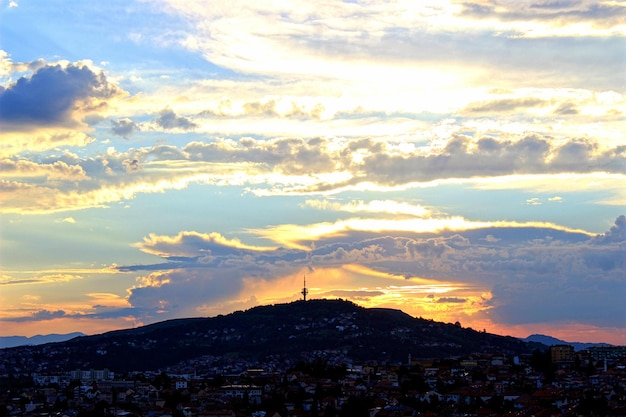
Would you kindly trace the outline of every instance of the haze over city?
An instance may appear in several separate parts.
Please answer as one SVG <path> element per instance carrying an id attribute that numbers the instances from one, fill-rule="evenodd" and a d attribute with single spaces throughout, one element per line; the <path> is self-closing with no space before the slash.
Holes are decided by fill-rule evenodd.
<path id="1" fill-rule="evenodd" d="M 92 334 L 184 317 L 210 316 L 299 299 L 305 275 L 310 298 L 343 298 L 367 307 L 393 307 L 414 315 L 519 338 L 538 332 L 566 340 L 626 344 L 626 121 L 625 76 L 626 2 L 589 0 L 347 1 L 300 2 L 154 0 L 97 2 L 4 0 L 0 2 L 0 336 L 79 332 Z"/>

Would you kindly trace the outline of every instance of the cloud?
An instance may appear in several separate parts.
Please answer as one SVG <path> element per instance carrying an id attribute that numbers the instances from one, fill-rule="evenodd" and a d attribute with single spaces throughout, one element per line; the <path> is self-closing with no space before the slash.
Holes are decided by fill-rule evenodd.
<path id="1" fill-rule="evenodd" d="M 321 297 L 329 297 L 348 298 L 352 300 L 359 299 L 364 299 L 379 296 L 384 294 L 384 292 L 376 290 L 334 290 L 320 294 Z"/>
<path id="2" fill-rule="evenodd" d="M 575 104 L 573 103 L 562 103 L 554 112 L 554 114 L 561 115 L 575 115 L 579 114 L 579 112 Z"/>
<path id="3" fill-rule="evenodd" d="M 516 110 L 531 107 L 542 107 L 550 104 L 546 100 L 534 98 L 520 98 L 516 99 L 503 99 L 485 102 L 475 103 L 471 104 L 464 110 L 471 113 L 483 113 L 504 112 L 509 113 Z"/>
<path id="4" fill-rule="evenodd" d="M 62 318 L 66 317 L 67 313 L 62 310 L 51 311 L 47 310 L 40 310 L 26 316 L 8 317 L 0 318 L 0 321 L 11 322 L 28 322 L 47 321 L 55 319 Z"/>
<path id="5" fill-rule="evenodd" d="M 4 51 L 0 51 L 0 77 L 5 76 L 8 84 L 0 85 L 0 122 L 3 128 L 0 134 L 0 158 L 15 158 L 21 156 L 22 152 L 44 152 L 54 148 L 69 147 L 85 147 L 97 140 L 89 134 L 93 126 L 108 116 L 128 96 L 127 92 L 108 80 L 104 72 L 96 68 L 88 60 L 71 63 L 65 61 L 47 62 L 41 59 L 28 63 L 13 63 Z M 13 76 L 19 76 L 16 82 L 11 82 Z"/>
<path id="6" fill-rule="evenodd" d="M 621 215 L 615 220 L 615 224 L 605 233 L 596 237 L 594 241 L 600 243 L 619 243 L 623 244 L 626 240 L 626 215 Z"/>
<path id="7" fill-rule="evenodd" d="M 484 240 L 490 243 L 494 243 L 499 241 L 502 240 L 495 237 L 492 235 L 487 235 Z"/>
<path id="8" fill-rule="evenodd" d="M 24 278 L 17 278 L 9 276 L 2 276 L 0 280 L 0 285 L 14 285 L 37 284 L 55 283 L 66 282 L 79 279 L 83 279 L 84 276 L 67 273 L 56 273 L 58 274 L 47 275 L 31 276 Z"/>
<path id="9" fill-rule="evenodd" d="M 626 19 L 626 12 L 621 4 L 614 2 L 597 2 L 592 0 L 572 1 L 532 1 L 520 3 L 514 3 L 497 0 L 481 0 L 480 2 L 462 1 L 463 12 L 474 17 L 490 19 L 499 19 L 510 22 L 533 21 L 550 21 L 555 27 L 571 25 L 581 22 L 588 22 L 598 26 L 603 25 L 607 27 L 619 26 Z"/>
<path id="10" fill-rule="evenodd" d="M 143 281 L 130 291 L 129 303 L 143 309 L 173 313 L 190 312 L 209 302 L 221 302 L 230 297 L 245 296 L 246 280 L 270 282 L 308 268 L 314 271 L 353 265 L 360 265 L 387 276 L 405 276 L 410 282 L 417 277 L 445 284 L 448 292 L 452 282 L 458 289 L 443 297 L 437 298 L 437 303 L 465 305 L 472 315 L 487 315 L 497 322 L 507 324 L 538 323 L 555 316 L 559 320 L 575 320 L 599 326 L 616 326 L 615 318 L 624 314 L 624 308 L 619 301 L 624 289 L 623 274 L 626 269 L 625 224 L 624 216 L 620 216 L 611 230 L 603 235 L 593 236 L 549 227 L 480 227 L 457 232 L 443 231 L 437 237 L 410 229 L 367 232 L 353 229 L 338 235 L 320 235 L 313 247 L 297 249 L 260 249 L 216 235 L 185 232 L 173 237 L 152 235 L 138 245 L 144 252 L 157 254 L 167 262 L 159 264 L 118 267 L 121 271 L 161 270 L 153 273 L 157 280 Z M 354 293 L 322 290 L 322 294 L 351 297 L 381 297 L 379 288 L 362 288 Z M 580 317 L 580 305 L 586 311 L 598 311 Z M 434 284 L 422 290 L 429 293 Z M 480 294 L 490 292 L 486 299 Z"/>
<path id="11" fill-rule="evenodd" d="M 51 163 L 46 163 L 42 164 L 23 159 L 5 159 L 0 161 L 0 170 L 4 178 L 18 178 L 25 179 L 37 177 L 41 177 L 51 180 L 57 180 L 80 181 L 87 179 L 86 173 L 82 167 L 77 165 L 71 165 L 62 161 L 58 161 Z"/>
<path id="12" fill-rule="evenodd" d="M 438 298 L 436 302 L 439 303 L 464 303 L 468 300 L 462 299 L 464 298 L 450 297 L 440 297 L 442 298 Z"/>
<path id="13" fill-rule="evenodd" d="M 139 193 L 153 193 L 185 188 L 192 183 L 247 186 L 249 191 L 258 195 L 315 194 L 331 194 L 351 189 L 390 190 L 435 185 L 439 182 L 478 184 L 482 187 L 496 187 L 498 183 L 511 187 L 510 175 L 547 175 L 536 188 L 543 189 L 560 173 L 593 174 L 594 181 L 598 181 L 598 174 L 615 173 L 618 177 L 626 174 L 626 149 L 622 146 L 608 146 L 592 139 L 560 139 L 534 134 L 510 138 L 454 136 L 444 141 L 434 141 L 427 147 L 417 147 L 386 141 L 367 139 L 292 138 L 264 139 L 243 138 L 236 140 L 195 141 L 179 146 L 161 144 L 119 152 L 111 147 L 105 153 L 85 158 L 68 152 L 56 157 L 44 158 L 37 163 L 15 158 L 1 161 L 7 174 L 0 184 L 5 193 L 0 209 L 5 212 L 38 213 L 101 207 L 109 203 L 132 198 Z M 427 209 L 396 203 L 392 206 L 382 200 L 352 207 L 333 208 L 351 212 L 393 212 L 404 215 L 427 216 Z M 41 183 L 36 177 L 59 180 Z M 569 187 L 575 187 L 581 181 L 569 182 Z"/>
<path id="14" fill-rule="evenodd" d="M 107 110 L 107 101 L 116 98 L 125 96 L 125 92 L 109 82 L 103 72 L 95 72 L 85 64 L 76 63 L 64 66 L 60 64 L 48 65 L 38 69 L 29 77 L 22 77 L 7 87 L 0 87 L 0 122 L 4 124 L 5 128 L 20 130 L 32 130 L 34 126 L 76 126 L 89 114 L 102 112 Z"/>
<path id="15" fill-rule="evenodd" d="M 245 113 L 253 115 L 272 116 L 278 116 L 276 109 L 275 111 L 276 103 L 273 99 L 263 103 L 258 101 L 252 102 L 244 103 L 243 108 Z"/>
<path id="16" fill-rule="evenodd" d="M 115 120 L 111 121 L 111 132 L 115 134 L 124 138 L 128 138 L 134 133 L 141 130 L 139 124 L 138 124 L 128 118 L 124 119 Z"/>
<path id="17" fill-rule="evenodd" d="M 186 117 L 178 116 L 176 114 L 173 110 L 169 108 L 165 108 L 159 112 L 159 116 L 154 121 L 157 125 L 165 129 L 170 129 L 193 130 L 199 126 L 190 119 Z"/>
<path id="18" fill-rule="evenodd" d="M 15 323 L 43 322 L 62 319 L 79 320 L 91 319 L 102 320 L 121 318 L 131 318 L 145 316 L 150 317 L 150 312 L 145 312 L 138 308 L 128 308 L 112 307 L 96 305 L 84 311 L 80 311 L 52 310 L 41 309 L 36 311 L 23 313 L 20 315 L 13 315 L 5 317 L 0 317 L 0 322 Z"/>
<path id="19" fill-rule="evenodd" d="M 360 168 L 366 172 L 368 180 L 386 184 L 396 184 L 408 181 L 426 181 L 438 178 L 465 178 L 475 176 L 489 176 L 521 173 L 603 171 L 615 169 L 623 174 L 625 165 L 619 167 L 613 164 L 619 160 L 626 159 L 626 150 L 619 149 L 617 153 L 600 150 L 597 142 L 586 140 L 570 140 L 561 145 L 554 143 L 550 138 L 537 135 L 528 135 L 512 140 L 498 140 L 487 137 L 475 139 L 463 136 L 457 136 L 450 139 L 440 151 L 423 154 L 418 152 L 404 153 L 392 153 L 388 146 L 382 145 L 382 152 L 372 152 L 364 158 Z M 374 147 L 372 143 L 363 148 Z"/>
<path id="20" fill-rule="evenodd" d="M 356 80 L 372 88 L 377 88 L 380 79 L 385 79 L 385 88 L 380 90 L 377 99 L 385 94 L 393 96 L 417 85 L 439 92 L 456 84 L 492 86 L 505 80 L 516 80 L 517 85 L 547 85 L 546 80 L 567 87 L 593 84 L 608 86 L 621 66 L 619 58 L 605 51 L 610 50 L 618 54 L 621 49 L 619 38 L 623 32 L 624 7 L 609 3 L 599 5 L 591 0 L 562 9 L 530 7 L 524 1 L 517 4 L 499 1 L 441 1 L 436 4 L 422 3 L 418 5 L 403 2 L 368 4 L 348 2 L 327 4 L 323 7 L 312 8 L 303 1 L 289 10 L 282 4 L 262 5 L 240 2 L 229 10 L 207 8 L 180 0 L 168 0 L 169 10 L 190 23 L 182 46 L 205 57 L 207 61 L 244 74 L 286 78 L 290 81 L 314 78 L 320 85 L 330 80 L 342 80 L 347 87 Z M 598 64 L 592 70 L 579 66 L 591 55 Z M 544 68 L 559 66 L 559 71 L 552 73 Z M 554 59 L 554 50 L 560 50 L 558 61 Z M 603 72 L 604 77 L 589 77 Z M 464 68 L 462 72 L 455 70 L 455 66 Z"/>
<path id="21" fill-rule="evenodd" d="M 241 277 L 226 277 L 221 274 L 210 274 L 205 271 L 192 269 L 183 271 L 174 270 L 167 273 L 168 283 L 158 286 L 138 286 L 129 290 L 130 294 L 128 300 L 133 309 L 143 310 L 156 316 L 161 315 L 165 317 L 186 316 L 194 316 L 198 314 L 198 308 L 206 304 L 227 300 L 237 296 L 243 285 Z"/>
<path id="22" fill-rule="evenodd" d="M 50 310 L 9 318 L 4 321 L 32 321 L 59 318 L 96 318 L 134 317 L 149 322 L 173 317 L 194 316 L 211 310 L 209 306 L 223 305 L 253 298 L 265 303 L 265 292 L 296 298 L 300 282 L 292 282 L 285 277 L 301 276 L 303 270 L 314 283 L 316 296 L 345 298 L 374 305 L 384 305 L 401 297 L 409 297 L 412 314 L 468 320 L 488 320 L 500 325 L 517 325 L 546 322 L 546 317 L 558 320 L 574 320 L 594 326 L 621 326 L 615 319 L 623 316 L 624 307 L 619 301 L 624 289 L 623 275 L 626 269 L 626 219 L 620 215 L 611 229 L 604 234 L 593 236 L 564 228 L 523 225 L 482 225 L 460 230 L 420 231 L 414 228 L 378 230 L 348 228 L 340 234 L 326 233 L 318 236 L 312 246 L 299 248 L 259 247 L 215 233 L 183 232 L 173 236 L 151 234 L 135 246 L 144 252 L 159 257 L 163 262 L 145 265 L 116 266 L 117 271 L 148 271 L 147 275 L 138 277 L 135 286 L 129 288 L 127 299 L 108 293 L 89 294 L 98 303 L 85 311 L 70 313 Z M 349 289 L 352 282 L 359 282 L 359 288 Z M 33 281 L 45 282 L 46 276 Z"/>
<path id="23" fill-rule="evenodd" d="M 228 239 L 218 233 L 205 234 L 191 231 L 186 231 L 172 237 L 151 234 L 143 240 L 143 242 L 136 245 L 144 252 L 154 254 L 158 256 L 164 256 L 178 258 L 193 258 L 199 255 L 216 253 L 221 255 L 234 256 L 242 255 L 242 251 L 260 251 L 267 250 L 267 248 L 258 247 L 246 245 L 237 239 Z"/>
<path id="24" fill-rule="evenodd" d="M 24 151 L 35 152 L 42 152 L 61 147 L 85 147 L 95 142 L 94 138 L 84 132 L 73 129 L 60 127 L 49 128 L 45 128 L 30 132 L 12 131 L 7 126 L 7 131 L 4 132 L 0 131 L 0 157 L 5 158 L 14 158 Z M 29 127 L 21 127 L 27 129 Z"/>
<path id="25" fill-rule="evenodd" d="M 450 0 L 381 2 L 263 3 L 235 0 L 226 9 L 183 0 L 167 0 L 151 21 L 168 23 L 134 28 L 129 36 L 137 62 L 100 64 L 116 70 L 103 72 L 90 62 L 13 61 L 0 50 L 0 211 L 25 229 L 41 222 L 52 228 L 74 228 L 50 223 L 79 217 L 66 211 L 98 208 L 101 216 L 111 216 L 140 194 L 165 193 L 164 197 L 198 197 L 197 191 L 247 194 L 246 201 L 302 201 L 288 217 L 261 228 L 253 217 L 235 236 L 229 221 L 214 229 L 194 231 L 193 218 L 186 217 L 187 232 L 160 227 L 134 247 L 145 264 L 127 259 L 116 271 L 137 279 L 126 301 L 96 294 L 81 314 L 133 315 L 152 318 L 210 311 L 216 305 L 244 305 L 269 299 L 270 287 L 284 299 L 297 298 L 301 279 L 289 280 L 303 271 L 316 276 L 321 292 L 357 297 L 374 305 L 394 302 L 440 314 L 466 314 L 513 324 L 525 310 L 519 299 L 530 299 L 529 322 L 551 315 L 546 306 L 553 302 L 566 321 L 576 302 L 592 311 L 599 298 L 605 299 L 596 316 L 586 315 L 589 323 L 620 314 L 615 298 L 623 275 L 623 226 L 619 218 L 598 236 L 552 224 L 488 221 L 495 211 L 500 218 L 555 216 L 558 201 L 565 225 L 575 221 L 570 204 L 583 202 L 586 209 L 605 211 L 626 205 L 626 150 L 623 137 L 625 102 L 622 92 L 624 7 L 613 1 L 576 0 L 550 1 Z M 79 272 L 49 272 L 2 280 L 5 289 L 24 290 L 15 283 L 50 283 Z M 73 313 L 65 305 L 36 307 L 48 311 L 64 310 L 68 321 Z M 585 218 L 585 228 L 598 223 L 601 215 Z M 141 198 L 124 214 L 138 215 Z M 156 204 L 155 219 L 172 205 Z M 88 227 L 89 211 L 80 214 L 81 227 Z M 492 205 L 494 195 L 508 198 L 503 205 Z M 318 220 L 303 224 L 301 214 Z M 18 241 L 24 243 L 31 233 L 21 233 Z M 545 204 L 532 210 L 524 202 Z M 121 86 L 138 94 L 130 99 Z M 20 214 L 49 214 L 37 219 Z M 95 11 L 86 5 L 81 17 Z M 454 210 L 478 220 L 469 221 Z"/>
<path id="26" fill-rule="evenodd" d="M 360 201 L 352 201 L 348 203 L 342 203 L 338 201 L 320 200 L 306 200 L 303 206 L 322 210 L 343 211 L 351 213 L 380 213 L 400 215 L 405 215 L 419 217 L 429 217 L 432 212 L 420 205 L 414 205 L 409 203 L 390 200 L 373 200 L 368 202 Z"/>
<path id="27" fill-rule="evenodd" d="M 141 164 L 137 159 L 130 160 L 126 159 L 122 163 L 125 168 L 126 172 L 134 172 L 138 171 L 142 169 L 142 165 Z"/>
<path id="28" fill-rule="evenodd" d="M 250 116 L 260 116 L 274 118 L 305 119 L 310 119 L 319 120 L 325 109 L 323 105 L 319 103 L 312 105 L 310 109 L 305 105 L 301 105 L 292 100 L 290 103 L 281 103 L 274 99 L 269 99 L 265 101 L 258 100 L 243 102 L 242 107 L 243 115 Z M 220 103 L 220 110 L 216 111 L 210 111 L 205 114 L 210 115 L 215 114 L 225 116 L 223 103 Z M 235 114 L 230 115 L 235 117 Z"/>
<path id="29" fill-rule="evenodd" d="M 565 172 L 611 171 L 625 173 L 626 150 L 620 147 L 604 150 L 593 140 L 573 139 L 559 143 L 551 137 L 536 135 L 526 135 L 511 139 L 497 139 L 490 137 L 473 138 L 465 136 L 453 136 L 441 148 L 419 149 L 402 149 L 388 142 L 365 139 L 357 139 L 332 144 L 326 139 L 292 139 L 258 140 L 243 138 L 239 141 L 217 141 L 213 143 L 191 142 L 183 149 L 194 160 L 209 162 L 223 161 L 265 163 L 286 174 L 295 175 L 314 172 L 320 174 L 332 171 L 336 173 L 346 172 L 351 178 L 350 182 L 367 181 L 388 185 L 417 181 L 428 181 L 436 179 L 502 175 L 514 173 Z M 575 167 L 574 158 L 580 162 Z"/>
<path id="30" fill-rule="evenodd" d="M 536 198 L 531 198 L 526 200 L 526 204 L 528 205 L 532 205 L 534 206 L 538 205 L 542 205 L 542 203 L 539 198 L 538 198 L 534 197 Z"/>

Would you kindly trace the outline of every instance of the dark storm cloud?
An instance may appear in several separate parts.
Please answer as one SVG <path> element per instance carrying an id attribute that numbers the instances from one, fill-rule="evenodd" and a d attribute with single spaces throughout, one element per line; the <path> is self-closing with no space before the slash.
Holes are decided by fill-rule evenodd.
<path id="1" fill-rule="evenodd" d="M 192 130 L 199 126 L 190 119 L 186 117 L 178 116 L 173 110 L 169 108 L 165 108 L 159 112 L 159 116 L 154 120 L 157 125 L 165 129 L 173 129 Z"/>
<path id="2" fill-rule="evenodd" d="M 73 64 L 65 68 L 60 65 L 45 66 L 34 72 L 30 78 L 22 77 L 15 83 L 5 88 L 0 88 L 0 122 L 11 126 L 16 125 L 37 125 L 41 126 L 74 124 L 72 116 L 75 111 L 92 112 L 101 110 L 107 105 L 105 100 L 120 94 L 121 90 L 109 83 L 103 73 L 94 73 L 87 65 Z M 98 103 L 92 103 L 90 99 L 99 99 Z"/>
<path id="3" fill-rule="evenodd" d="M 123 119 L 115 120 L 111 121 L 111 132 L 115 134 L 124 138 L 128 138 L 134 133 L 140 130 L 140 126 L 135 122 L 131 120 L 126 118 L 127 119 Z"/>

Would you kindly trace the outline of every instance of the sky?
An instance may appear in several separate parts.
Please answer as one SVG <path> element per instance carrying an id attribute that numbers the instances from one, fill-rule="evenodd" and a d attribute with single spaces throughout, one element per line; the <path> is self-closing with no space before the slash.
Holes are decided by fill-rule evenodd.
<path id="1" fill-rule="evenodd" d="M 299 300 L 305 276 L 310 298 L 342 298 L 366 307 L 399 308 L 411 315 L 521 338 L 537 332 L 566 340 L 626 344 L 626 0 L 414 0 L 227 1 L 156 0 L 64 1 L 0 0 L 0 336 L 79 332 L 94 334 L 183 317 L 210 317 L 256 306 Z"/>

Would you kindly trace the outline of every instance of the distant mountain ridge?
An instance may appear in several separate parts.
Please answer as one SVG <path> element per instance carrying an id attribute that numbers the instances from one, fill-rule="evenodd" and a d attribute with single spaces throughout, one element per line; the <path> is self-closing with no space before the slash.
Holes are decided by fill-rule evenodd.
<path id="1" fill-rule="evenodd" d="M 585 350 L 591 347 L 598 346 L 612 346 L 612 345 L 605 343 L 574 342 L 569 342 L 550 336 L 539 334 L 533 334 L 525 338 L 521 339 L 526 342 L 534 342 L 543 344 L 547 346 L 551 346 L 555 345 L 564 344 L 573 346 L 575 351 Z"/>
<path id="2" fill-rule="evenodd" d="M 441 358 L 481 352 L 498 352 L 508 355 L 530 353 L 537 348 L 546 349 L 543 345 L 525 342 L 513 337 L 496 335 L 455 325 L 413 317 L 399 310 L 380 308 L 364 308 L 345 300 L 311 300 L 259 307 L 210 318 L 194 318 L 170 320 L 133 329 L 120 330 L 97 335 L 80 337 L 64 342 L 52 344 L 4 349 L 0 358 L 0 368 L 27 369 L 33 357 L 55 358 L 53 362 L 48 362 L 48 370 L 97 369 L 107 368 L 116 371 L 141 370 L 154 370 L 207 356 L 237 358 L 244 360 L 263 360 L 269 357 L 297 357 L 319 351 L 336 352 L 355 360 L 406 361 L 409 355 L 415 358 Z"/>
<path id="3" fill-rule="evenodd" d="M 38 335 L 30 337 L 20 336 L 0 336 L 0 348 L 7 348 L 30 345 L 39 345 L 49 343 L 63 342 L 80 336 L 85 336 L 85 334 L 80 332 L 72 332 L 74 333 L 62 334 L 58 334 Z"/>

